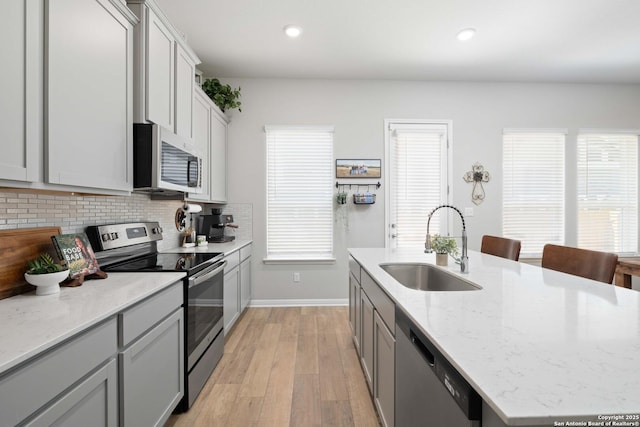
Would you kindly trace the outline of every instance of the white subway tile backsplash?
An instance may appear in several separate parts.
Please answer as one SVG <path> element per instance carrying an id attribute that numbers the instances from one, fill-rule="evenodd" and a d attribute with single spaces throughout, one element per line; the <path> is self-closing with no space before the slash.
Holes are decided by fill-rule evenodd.
<path id="1" fill-rule="evenodd" d="M 78 196 L 9 192 L 0 192 L 0 229 L 7 229 L 52 226 L 60 226 L 63 233 L 73 233 L 83 231 L 90 225 L 124 222 L 148 221 L 158 221 L 164 231 L 164 239 L 159 244 L 160 249 L 166 249 L 177 246 L 180 242 L 179 233 L 176 229 L 174 223 L 175 211 L 182 205 L 182 201 L 151 200 L 147 194 L 134 194 L 130 196 Z"/>

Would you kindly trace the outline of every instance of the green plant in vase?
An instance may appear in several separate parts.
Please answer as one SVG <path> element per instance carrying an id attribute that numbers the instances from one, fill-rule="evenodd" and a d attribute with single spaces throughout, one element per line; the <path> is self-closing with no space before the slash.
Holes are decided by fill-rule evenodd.
<path id="1" fill-rule="evenodd" d="M 457 244 L 454 238 L 441 235 L 437 234 L 432 237 L 431 243 L 431 247 L 436 254 L 436 265 L 448 265 L 448 256 L 450 255 L 454 257 L 458 256 L 458 249 Z"/>
<path id="2" fill-rule="evenodd" d="M 36 295 L 47 295 L 59 292 L 59 283 L 66 279 L 69 275 L 69 271 L 67 267 L 55 261 L 49 253 L 43 252 L 36 258 L 27 262 L 27 270 L 24 276 L 27 282 L 37 287 L 36 291 Z"/>

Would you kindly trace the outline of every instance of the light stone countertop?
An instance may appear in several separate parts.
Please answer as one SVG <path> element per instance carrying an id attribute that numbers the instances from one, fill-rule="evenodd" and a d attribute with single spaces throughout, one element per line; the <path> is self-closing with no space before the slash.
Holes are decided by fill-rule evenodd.
<path id="1" fill-rule="evenodd" d="M 125 308 L 154 294 L 183 278 L 185 273 L 120 273 L 110 272 L 107 279 L 99 280 L 88 280 L 78 287 L 62 287 L 59 294 L 36 296 L 35 291 L 0 300 L 0 320 L 2 324 L 0 331 L 0 374 L 12 368 L 33 356 L 112 316 Z"/>
<path id="2" fill-rule="evenodd" d="M 183 253 L 194 252 L 213 253 L 222 252 L 227 256 L 243 247 L 252 243 L 252 240 L 237 239 L 230 242 L 220 243 L 209 243 L 203 246 L 187 247 L 189 248 L 177 247 L 163 250 L 160 252 L 171 253 Z"/>
<path id="3" fill-rule="evenodd" d="M 450 260 L 449 267 L 440 267 L 481 286 L 483 290 L 456 292 L 425 292 L 405 288 L 378 266 L 382 262 L 418 262 L 435 264 L 435 254 L 424 254 L 422 249 L 353 248 L 348 251 L 370 275 L 417 325 L 505 423 L 512 425 L 551 424 L 555 421 L 597 419 L 598 415 L 640 414 L 640 292 L 471 251 L 469 255 L 469 274 L 461 274 L 458 266 Z"/>

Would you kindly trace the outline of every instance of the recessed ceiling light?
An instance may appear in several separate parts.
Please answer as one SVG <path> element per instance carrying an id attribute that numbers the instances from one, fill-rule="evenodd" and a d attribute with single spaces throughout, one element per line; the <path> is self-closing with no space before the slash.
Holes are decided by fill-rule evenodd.
<path id="1" fill-rule="evenodd" d="M 457 39 L 461 41 L 466 41 L 474 37 L 476 30 L 473 28 L 466 28 L 462 30 L 457 34 Z"/>
<path id="2" fill-rule="evenodd" d="M 295 38 L 299 37 L 302 33 L 302 28 L 298 26 L 294 25 L 286 25 L 283 29 L 286 35 L 291 38 Z"/>

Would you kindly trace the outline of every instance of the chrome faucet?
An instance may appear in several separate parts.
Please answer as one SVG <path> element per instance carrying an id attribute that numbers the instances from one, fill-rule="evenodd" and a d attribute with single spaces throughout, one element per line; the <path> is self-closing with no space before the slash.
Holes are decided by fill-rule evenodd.
<path id="1" fill-rule="evenodd" d="M 431 245 L 431 240 L 429 232 L 430 222 L 433 214 L 438 210 L 442 208 L 450 208 L 456 211 L 459 215 L 461 219 L 462 223 L 462 253 L 460 259 L 459 259 L 461 271 L 463 273 L 467 273 L 469 268 L 468 264 L 467 247 L 467 238 L 466 227 L 464 217 L 460 210 L 453 206 L 449 205 L 440 205 L 431 211 L 428 216 L 427 231 L 425 243 L 425 253 L 429 253 L 433 252 Z"/>

